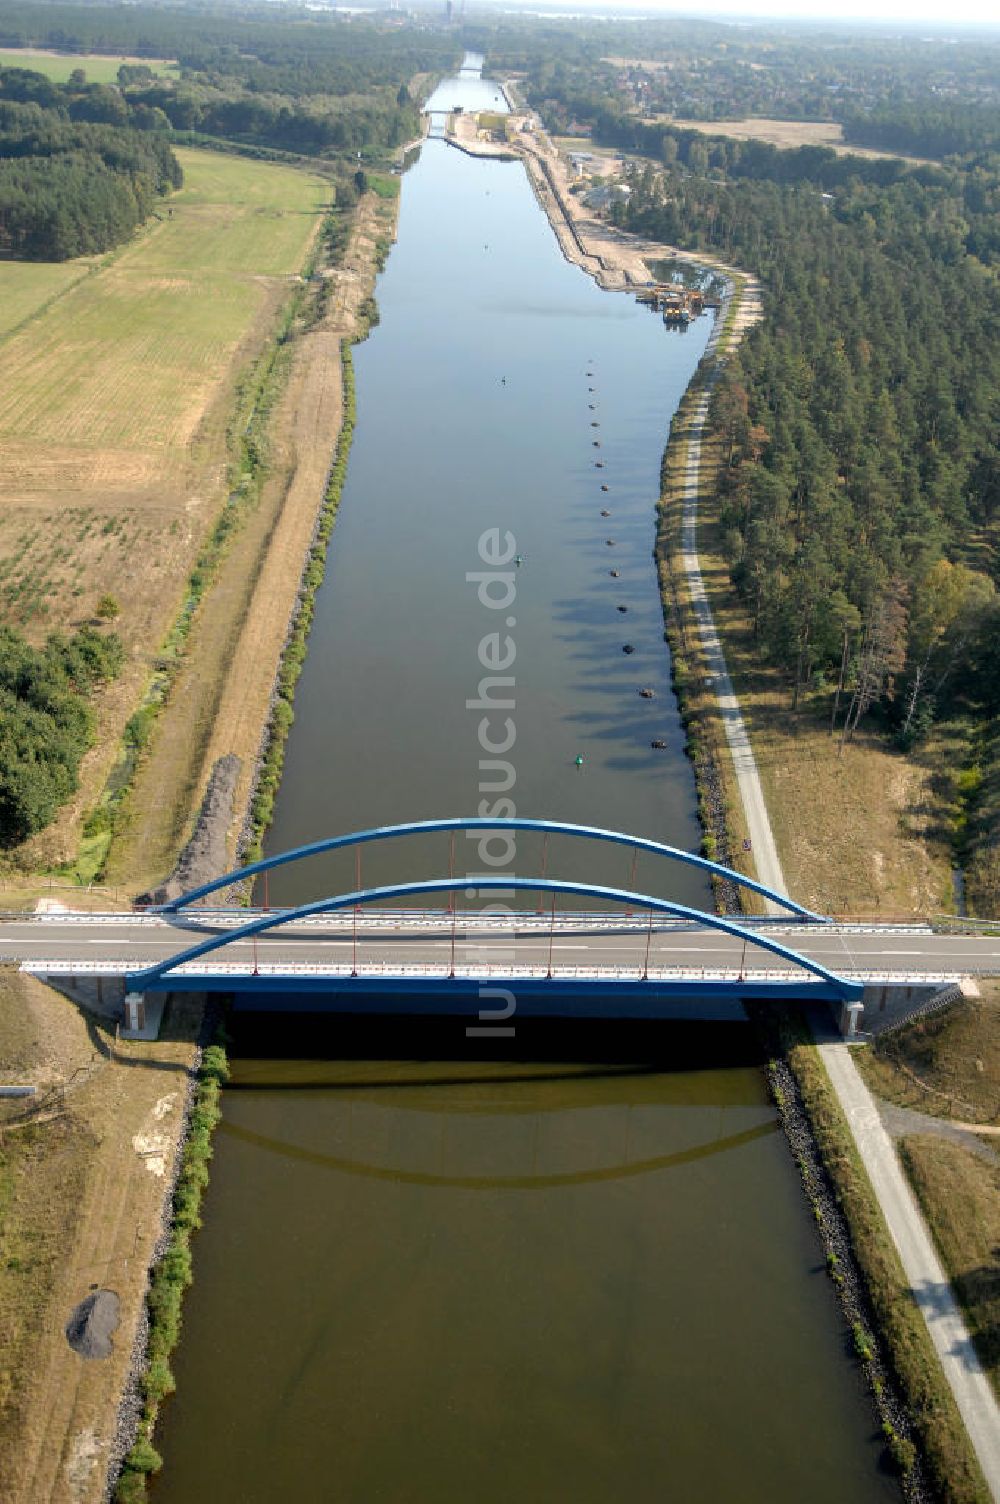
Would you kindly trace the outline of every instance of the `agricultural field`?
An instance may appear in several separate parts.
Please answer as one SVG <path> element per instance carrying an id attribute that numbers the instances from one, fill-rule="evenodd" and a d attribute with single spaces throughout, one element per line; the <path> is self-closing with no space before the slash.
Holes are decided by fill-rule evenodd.
<path id="1" fill-rule="evenodd" d="M 94 265 L 89 261 L 44 268 L 0 263 L 0 308 L 7 309 L 8 287 L 20 305 L 20 321 L 0 343 L 0 618 L 39 642 L 54 628 L 71 629 L 91 618 L 102 595 L 113 595 L 130 668 L 108 693 L 107 713 L 118 731 L 133 708 L 181 599 L 198 546 L 218 512 L 227 487 L 230 430 L 240 374 L 263 348 L 303 266 L 331 188 L 322 179 L 297 169 L 187 149 L 180 153 L 186 182 L 131 244 Z"/>
<path id="2" fill-rule="evenodd" d="M 0 265 L 0 340 L 50 302 L 64 293 L 87 273 L 92 263 L 87 257 L 75 261 L 58 263 L 22 262 L 5 262 Z"/>
<path id="3" fill-rule="evenodd" d="M 678 129 L 697 131 L 707 136 L 723 137 L 739 140 L 757 140 L 781 148 L 790 148 L 806 146 L 824 146 L 830 148 L 839 155 L 850 155 L 871 158 L 897 158 L 902 154 L 851 145 L 844 142 L 842 125 L 835 122 L 813 121 L 794 121 L 753 117 L 737 121 L 711 121 L 670 119 L 670 123 Z M 652 117 L 665 120 L 669 117 Z M 906 158 L 915 161 L 924 159 Z"/>
<path id="4" fill-rule="evenodd" d="M 156 74 L 168 76 L 179 72 L 177 64 L 164 59 L 112 56 L 97 54 L 63 54 L 37 49 L 8 49 L 0 51 L 0 67 L 17 67 L 43 73 L 56 83 L 65 83 L 74 69 L 83 68 L 88 83 L 117 83 L 119 67 L 124 63 L 146 65 Z"/>

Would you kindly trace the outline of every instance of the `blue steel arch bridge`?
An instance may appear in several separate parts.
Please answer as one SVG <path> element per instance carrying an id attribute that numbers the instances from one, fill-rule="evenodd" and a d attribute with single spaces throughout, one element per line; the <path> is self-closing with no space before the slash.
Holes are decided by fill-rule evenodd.
<path id="1" fill-rule="evenodd" d="M 510 1033 L 512 1014 L 616 1018 L 740 1016 L 748 999 L 822 1000 L 855 1011 L 867 987 L 942 984 L 981 966 L 954 963 L 945 943 L 924 927 L 904 928 L 930 940 L 900 952 L 897 926 L 841 926 L 765 885 L 706 857 L 640 836 L 560 821 L 451 817 L 378 827 L 329 837 L 249 863 L 152 908 L 118 915 L 43 915 L 0 925 L 0 954 L 39 974 L 115 981 L 125 989 L 127 1022 L 138 1025 L 146 997 L 186 991 L 235 993 L 244 1006 L 333 1008 L 346 1012 L 454 1013 L 478 1020 L 481 1032 Z M 546 869 L 551 836 L 630 849 L 633 879 L 639 854 L 670 866 L 688 865 L 755 897 L 765 914 L 722 915 L 643 890 L 631 881 L 623 887 L 561 876 Z M 291 907 L 250 909 L 234 902 L 210 903 L 283 867 L 336 851 L 355 853 L 355 885 Z M 366 887 L 361 878 L 361 852 L 370 845 L 439 833 L 449 835 L 448 871 Z M 539 873 L 466 876 L 455 869 L 455 837 L 511 835 L 536 831 L 543 841 Z M 903 966 L 886 958 L 900 953 L 914 957 Z"/>

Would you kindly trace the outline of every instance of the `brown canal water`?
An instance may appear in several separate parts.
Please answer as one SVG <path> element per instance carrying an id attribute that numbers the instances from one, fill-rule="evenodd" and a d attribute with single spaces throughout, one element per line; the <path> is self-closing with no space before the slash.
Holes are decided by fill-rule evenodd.
<path id="1" fill-rule="evenodd" d="M 744 1504 L 867 1504 L 899 1497 L 879 1465 L 880 1446 L 811 1221 L 746 1027 L 518 1025 L 515 1040 L 468 1044 L 461 1021 L 350 1021 L 241 1015 L 235 1019 L 234 1083 L 227 1091 L 175 1368 L 179 1391 L 163 1410 L 155 1504 L 464 1504 L 740 1501 Z M 512 638 L 515 704 L 487 728 L 494 741 L 510 715 L 516 812 L 600 824 L 697 847 L 694 791 L 671 692 L 651 553 L 659 458 L 671 415 L 709 335 L 707 321 L 673 334 L 626 296 L 604 294 L 563 259 L 520 165 L 477 162 L 433 140 L 404 179 L 400 234 L 377 292 L 383 321 L 356 355 L 359 421 L 270 838 L 272 850 L 367 825 L 476 811 L 482 792 L 478 650 L 486 633 Z M 478 598 L 479 539 L 494 527 L 515 536 L 510 605 L 495 609 Z M 446 872 L 446 837 L 418 848 L 370 848 L 364 881 Z M 294 902 L 354 884 L 353 864 L 329 859 L 271 880 L 271 901 Z M 579 853 L 554 849 L 549 871 L 624 884 L 629 875 L 622 852 Z M 669 879 L 644 867 L 639 886 L 703 904 L 708 890 L 689 868 Z M 503 871 L 534 871 L 540 854 L 526 838 Z M 458 855 L 461 871 L 480 865 L 473 849 Z"/>

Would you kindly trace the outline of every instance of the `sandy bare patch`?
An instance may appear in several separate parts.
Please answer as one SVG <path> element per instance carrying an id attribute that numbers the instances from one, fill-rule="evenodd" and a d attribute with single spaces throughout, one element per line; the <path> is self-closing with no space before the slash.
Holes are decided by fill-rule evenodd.
<path id="1" fill-rule="evenodd" d="M 70 1499 L 82 1500 L 86 1497 L 90 1483 L 107 1447 L 107 1443 L 100 1440 L 92 1428 L 86 1428 L 72 1439 L 65 1467 L 65 1477 Z"/>
<path id="2" fill-rule="evenodd" d="M 758 140 L 782 148 L 818 145 L 829 147 L 839 155 L 851 155 L 874 159 L 900 159 L 922 163 L 927 160 L 902 154 L 847 144 L 843 139 L 843 128 L 840 123 L 815 121 L 790 121 L 754 117 L 736 121 L 701 121 L 654 117 L 651 123 L 668 123 L 679 129 L 696 131 L 704 135 L 741 140 Z"/>
<path id="3" fill-rule="evenodd" d="M 161 1129 L 157 1126 L 176 1108 L 179 1094 L 172 1092 L 157 1100 L 141 1130 L 132 1137 L 132 1147 L 149 1173 L 160 1178 L 164 1176 L 173 1151 L 174 1135 L 168 1130 Z"/>

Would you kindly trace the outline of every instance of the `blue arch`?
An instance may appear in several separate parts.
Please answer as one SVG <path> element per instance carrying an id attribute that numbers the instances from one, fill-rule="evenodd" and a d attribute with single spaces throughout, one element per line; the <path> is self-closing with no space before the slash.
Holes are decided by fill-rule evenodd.
<path id="1" fill-rule="evenodd" d="M 159 907 L 162 912 L 174 912 L 218 890 L 283 865 L 329 851 L 402 836 L 447 831 L 484 831 L 527 830 L 589 838 L 628 846 L 695 866 L 715 876 L 734 882 L 783 907 L 799 917 L 815 922 L 828 922 L 826 916 L 818 915 L 771 888 L 708 858 L 663 843 L 602 828 L 562 822 L 524 818 L 498 819 L 452 817 L 371 828 L 306 844 L 241 867 L 222 877 L 201 885 Z"/>
<path id="2" fill-rule="evenodd" d="M 860 987 L 776 940 L 721 917 L 666 900 L 621 889 L 552 879 L 499 876 L 476 879 L 478 892 L 520 890 L 570 894 L 641 907 L 687 919 L 727 933 L 786 959 L 834 986 L 844 998 L 856 996 Z M 173 969 L 235 942 L 310 916 L 411 895 L 446 892 L 467 886 L 466 879 L 449 877 L 365 889 L 258 916 L 245 925 L 199 943 L 159 963 L 126 975 L 128 990 L 158 989 Z"/>

